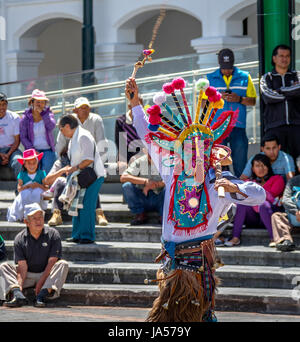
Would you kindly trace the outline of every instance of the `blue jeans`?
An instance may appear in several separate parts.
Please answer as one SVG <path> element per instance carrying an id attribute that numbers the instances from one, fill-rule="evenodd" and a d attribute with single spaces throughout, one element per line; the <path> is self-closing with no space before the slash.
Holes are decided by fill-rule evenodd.
<path id="1" fill-rule="evenodd" d="M 57 158 L 57 156 L 55 152 L 50 149 L 46 150 L 38 150 L 38 152 L 43 152 L 44 154 L 40 162 L 40 168 L 41 170 L 45 170 L 46 174 L 48 174 Z"/>
<path id="2" fill-rule="evenodd" d="M 246 128 L 242 128 L 234 127 L 229 137 L 226 138 L 222 143 L 222 144 L 226 145 L 230 144 L 230 147 L 232 152 L 231 156 L 232 156 L 234 175 L 238 178 L 240 177 L 246 165 L 248 158 L 248 139 L 246 133 Z"/>
<path id="3" fill-rule="evenodd" d="M 133 183 L 127 182 L 122 185 L 122 189 L 124 196 L 125 200 L 127 203 L 130 210 L 134 214 L 141 214 L 141 213 L 154 211 L 158 212 L 160 216 L 163 216 L 163 209 L 165 189 L 164 189 L 157 195 L 151 190 L 149 191 L 147 196 L 144 195 L 141 189 L 137 188 Z"/>
<path id="4" fill-rule="evenodd" d="M 86 239 L 91 241 L 95 241 L 95 213 L 97 200 L 99 191 L 104 180 L 104 177 L 100 177 L 86 189 L 83 201 L 83 209 L 78 209 L 78 216 L 74 216 L 72 219 L 72 223 L 73 227 L 72 232 L 72 237 L 79 240 Z"/>
<path id="5" fill-rule="evenodd" d="M 23 157 L 22 152 L 18 149 L 11 154 L 11 155 L 9 159 L 9 163 L 7 164 L 13 171 L 16 178 L 17 178 L 17 176 L 21 170 L 22 166 L 17 160 L 18 158 L 22 158 Z M 3 147 L 5 148 L 0 148 L 0 153 L 4 153 L 6 154 L 10 149 L 10 147 Z"/>

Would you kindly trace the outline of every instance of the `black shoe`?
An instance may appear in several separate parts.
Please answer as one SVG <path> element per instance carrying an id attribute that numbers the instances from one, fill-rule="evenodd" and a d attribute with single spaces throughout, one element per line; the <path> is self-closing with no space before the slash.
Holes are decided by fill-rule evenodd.
<path id="1" fill-rule="evenodd" d="M 78 243 L 79 241 L 79 239 L 69 238 L 68 237 L 65 241 L 69 243 L 73 242 L 74 243 Z"/>
<path id="2" fill-rule="evenodd" d="M 46 307 L 46 299 L 52 296 L 53 296 L 54 292 L 53 290 L 50 294 L 48 290 L 48 289 L 43 288 L 39 293 L 34 304 L 35 307 L 41 307 L 39 308 Z"/>
<path id="3" fill-rule="evenodd" d="M 284 241 L 276 245 L 276 249 L 280 251 L 285 252 L 294 251 L 296 248 L 295 244 L 293 243 L 289 240 L 284 240 Z"/>
<path id="4" fill-rule="evenodd" d="M 139 225 L 144 225 L 142 224 L 146 223 L 147 219 L 145 213 L 140 213 L 142 214 L 137 214 L 133 220 L 131 221 L 130 225 L 134 225 L 132 226 Z"/>
<path id="5" fill-rule="evenodd" d="M 25 298 L 12 297 L 14 298 L 10 301 L 7 301 L 3 303 L 3 306 L 9 307 L 11 308 L 20 307 L 24 305 L 26 305 L 28 304 L 28 300 Z"/>
<path id="6" fill-rule="evenodd" d="M 35 303 L 34 304 L 35 307 L 41 308 L 46 307 L 46 304 L 45 299 L 36 299 Z"/>
<path id="7" fill-rule="evenodd" d="M 81 239 L 77 242 L 79 242 L 79 244 L 90 244 L 94 243 L 94 241 L 86 239 Z"/>

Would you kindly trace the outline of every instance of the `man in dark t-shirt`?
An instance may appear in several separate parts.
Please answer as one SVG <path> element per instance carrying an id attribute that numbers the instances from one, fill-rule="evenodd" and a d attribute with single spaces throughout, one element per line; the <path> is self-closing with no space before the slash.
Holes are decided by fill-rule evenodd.
<path id="1" fill-rule="evenodd" d="M 60 236 L 57 230 L 53 228 L 44 226 L 44 212 L 37 202 L 25 206 L 24 211 L 24 221 L 27 227 L 16 236 L 14 242 L 14 259 L 16 266 L 8 262 L 0 265 L 0 276 L 3 280 L 0 284 L 0 299 L 7 299 L 4 305 L 8 307 L 16 307 L 21 306 L 27 303 L 27 298 L 23 295 L 22 290 L 29 287 L 33 287 L 36 295 L 36 301 L 35 306 L 40 307 L 45 307 L 47 298 L 56 298 L 60 295 L 60 291 L 66 279 L 68 271 L 68 263 L 60 258 L 62 249 Z M 4 294 L 5 298 L 1 298 Z"/>

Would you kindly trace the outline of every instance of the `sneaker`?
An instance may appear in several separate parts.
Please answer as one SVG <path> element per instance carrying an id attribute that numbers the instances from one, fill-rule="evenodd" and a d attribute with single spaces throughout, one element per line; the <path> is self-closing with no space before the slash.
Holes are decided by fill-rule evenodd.
<path id="1" fill-rule="evenodd" d="M 284 240 L 284 241 L 276 245 L 276 249 L 280 251 L 285 252 L 294 251 L 296 248 L 295 244 L 289 240 Z"/>
<path id="2" fill-rule="evenodd" d="M 108 223 L 108 222 L 106 218 L 102 209 L 98 208 L 97 210 L 96 208 L 96 220 L 98 225 L 102 226 L 106 226 Z"/>
<path id="3" fill-rule="evenodd" d="M 41 308 L 46 306 L 46 299 L 49 295 L 49 293 L 47 289 L 45 288 L 41 290 L 36 299 L 34 306 L 37 307 Z"/>
<path id="4" fill-rule="evenodd" d="M 224 246 L 225 241 L 222 240 L 218 238 L 215 240 L 215 245 L 216 247 L 220 247 Z"/>
<path id="5" fill-rule="evenodd" d="M 53 214 L 51 218 L 48 222 L 48 225 L 51 226 L 55 226 L 59 225 L 63 223 L 61 213 L 62 212 L 58 209 L 54 209 Z"/>
<path id="6" fill-rule="evenodd" d="M 52 191 L 48 190 L 44 192 L 43 191 L 42 196 L 43 200 L 50 200 L 54 197 L 54 193 Z"/>
<path id="7" fill-rule="evenodd" d="M 26 298 L 22 299 L 24 298 L 13 297 L 13 299 L 9 301 L 5 301 L 3 304 L 3 306 L 13 308 L 18 307 L 22 307 L 20 306 L 26 305 L 28 304 L 28 300 Z"/>

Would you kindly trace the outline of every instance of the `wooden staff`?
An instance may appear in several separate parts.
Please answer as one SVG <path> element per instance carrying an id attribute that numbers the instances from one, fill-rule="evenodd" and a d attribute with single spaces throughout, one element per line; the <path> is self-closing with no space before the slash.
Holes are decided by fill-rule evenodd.
<path id="1" fill-rule="evenodd" d="M 160 13 L 159 17 L 158 17 L 153 29 L 152 36 L 151 40 L 148 47 L 150 49 L 152 49 L 152 47 L 156 38 L 158 30 L 166 14 L 166 9 L 162 8 L 160 11 Z M 134 68 L 132 73 L 131 78 L 135 78 L 138 70 L 139 69 L 143 67 L 146 61 L 147 60 L 151 61 L 152 60 L 150 56 L 145 54 L 145 56 L 143 60 L 136 63 L 135 62 Z M 133 98 L 134 94 L 132 93 L 131 92 L 130 97 Z M 154 51 L 155 50 L 151 51 L 154 52 Z"/>
<path id="2" fill-rule="evenodd" d="M 216 180 L 218 180 L 222 178 L 222 166 L 220 161 L 217 161 L 215 164 L 215 170 Z M 225 197 L 225 191 L 224 187 L 218 187 L 218 197 L 223 198 Z"/>

